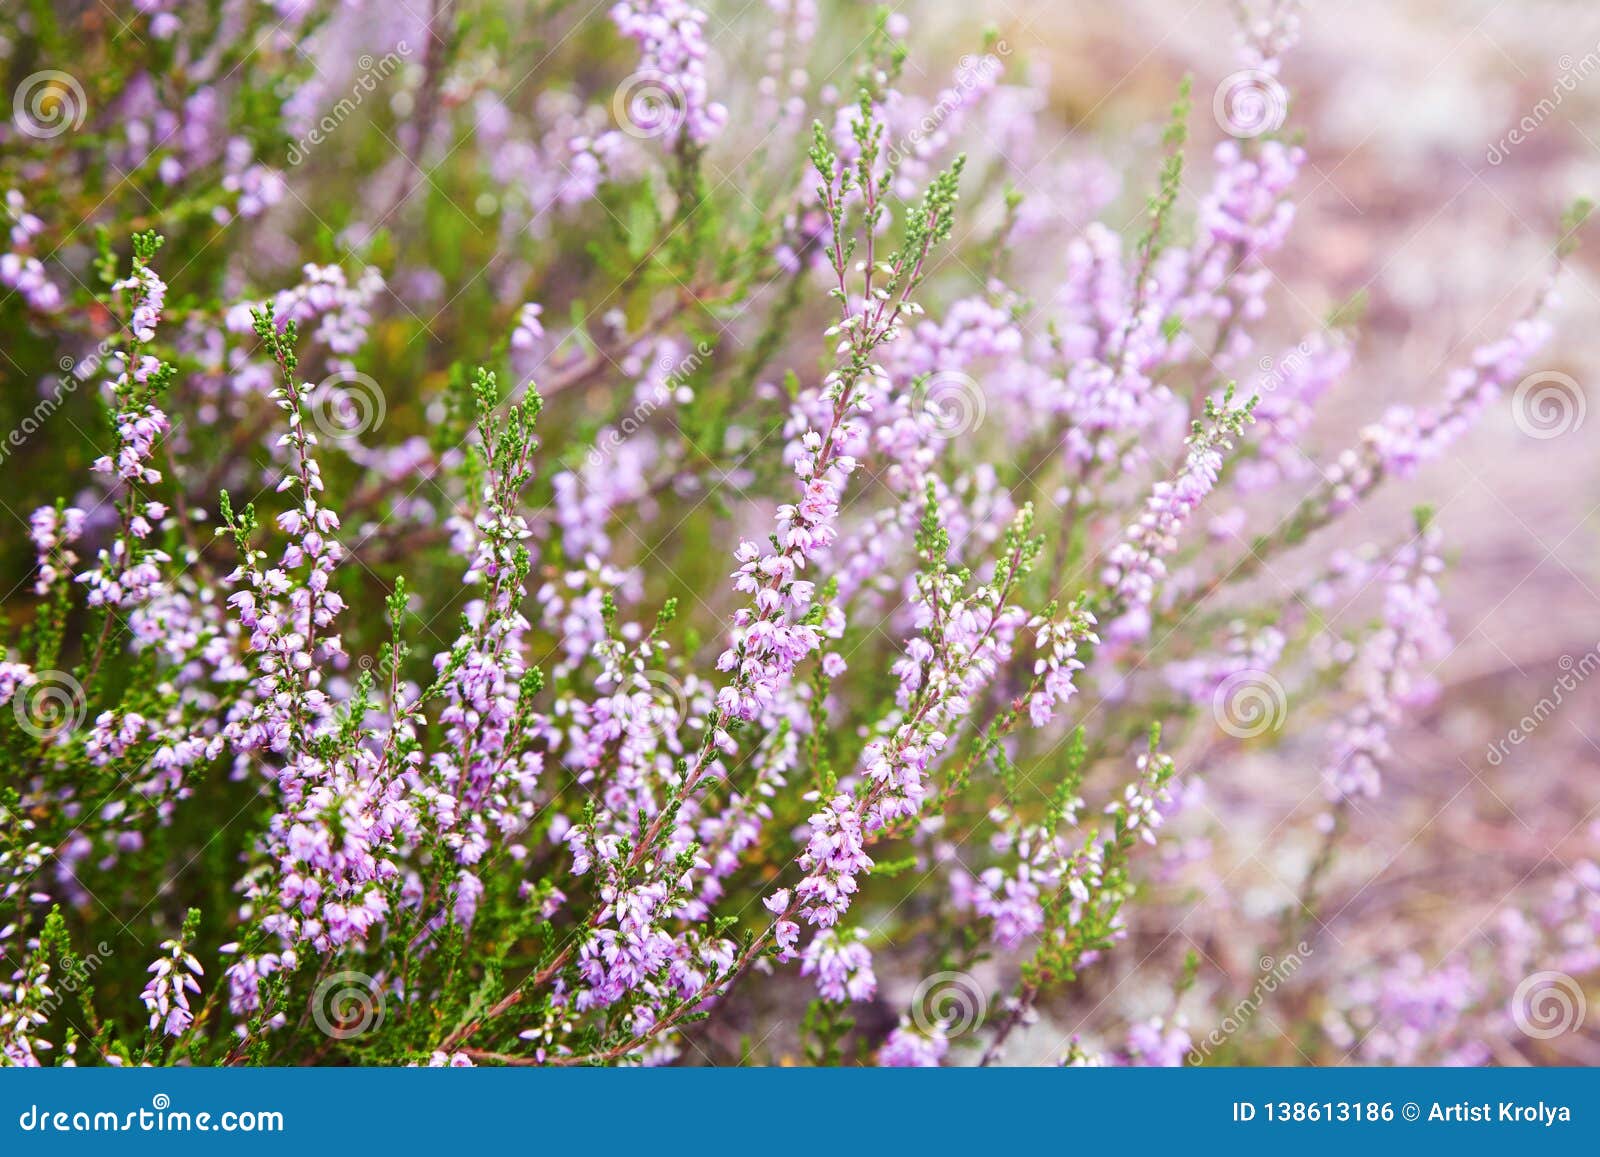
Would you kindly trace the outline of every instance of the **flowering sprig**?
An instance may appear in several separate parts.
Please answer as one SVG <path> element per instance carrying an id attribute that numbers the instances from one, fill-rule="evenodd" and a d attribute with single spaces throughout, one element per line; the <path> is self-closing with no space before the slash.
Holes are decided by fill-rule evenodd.
<path id="1" fill-rule="evenodd" d="M 529 741 L 540 729 L 540 721 L 528 714 L 526 702 L 542 688 L 542 674 L 522 664 L 523 634 L 529 626 L 521 611 L 531 564 L 525 541 L 531 535 L 517 503 L 532 474 L 531 460 L 538 444 L 531 432 L 543 403 L 536 391 L 494 419 L 499 399 L 494 375 L 480 368 L 475 383 L 485 478 L 481 509 L 473 523 L 477 541 L 464 583 L 484 588 L 484 597 L 468 606 L 466 628 L 451 649 L 434 657 L 439 680 L 431 694 L 445 699 L 440 721 L 447 726 L 447 748 L 432 756 L 430 771 L 437 784 L 426 789 L 428 811 L 460 863 L 471 866 L 483 858 L 494 835 L 516 834 L 531 819 L 533 794 L 543 763 L 543 755 L 529 750 Z M 462 903 L 457 914 L 470 916 L 471 905 Z"/>
<path id="2" fill-rule="evenodd" d="M 610 17 L 620 32 L 640 45 L 640 65 L 631 89 L 625 87 L 621 95 L 633 99 L 622 114 L 635 122 L 629 130 L 651 135 L 662 133 L 671 145 L 681 140 L 703 147 L 720 133 L 728 118 L 727 108 L 710 97 L 705 68 L 707 52 L 703 30 L 708 15 L 683 0 L 622 0 L 611 8 Z"/>
<path id="3" fill-rule="evenodd" d="M 200 919 L 199 910 L 191 909 L 185 919 L 183 929 L 179 936 L 163 941 L 160 946 L 164 953 L 150 967 L 151 978 L 139 996 L 150 1013 L 149 1027 L 151 1031 L 159 1030 L 169 1037 L 182 1037 L 194 1023 L 194 1013 L 190 1003 L 190 995 L 199 996 L 200 990 L 199 979 L 205 971 L 188 946 L 193 939 Z"/>
<path id="4" fill-rule="evenodd" d="M 176 369 L 147 351 L 155 338 L 167 288 L 150 264 L 163 241 L 159 235 L 148 233 L 134 235 L 132 273 L 112 286 L 113 292 L 121 294 L 128 312 L 128 345 L 118 355 L 122 370 L 110 388 L 114 401 L 112 416 L 118 447 L 116 454 L 97 458 L 92 469 L 116 480 L 122 530 L 109 547 L 98 552 L 97 565 L 76 577 L 86 588 L 89 605 L 112 610 L 147 602 L 158 594 L 162 564 L 171 561 L 166 552 L 144 545 L 167 512 L 164 503 L 147 498 L 148 490 L 162 483 L 162 472 L 152 464 L 158 440 L 171 429 L 167 414 L 153 403 L 171 382 Z"/>
<path id="5" fill-rule="evenodd" d="M 313 453 L 319 438 L 307 428 L 306 385 L 297 381 L 297 326 L 292 321 L 278 327 L 272 304 L 254 313 L 256 332 L 280 372 L 281 382 L 268 394 L 289 425 L 278 444 L 293 449 L 293 458 L 275 490 L 294 493 L 296 504 L 276 517 L 277 525 L 289 538 L 276 567 L 265 568 L 266 555 L 250 543 L 256 525 L 253 504 L 236 513 L 225 491 L 220 502 L 225 526 L 243 560 L 228 581 L 246 586 L 229 598 L 260 659 L 257 683 L 260 700 L 248 722 L 231 728 L 231 735 L 240 747 L 282 752 L 310 737 L 326 714 L 329 702 L 322 688 L 322 664 L 341 651 L 338 635 L 318 632 L 330 626 L 344 603 L 338 593 L 329 589 L 329 578 L 342 556 L 342 547 L 330 537 L 340 524 L 337 513 L 319 500 L 324 487 L 320 466 Z M 298 581 L 290 576 L 301 569 L 307 573 Z"/>
<path id="6" fill-rule="evenodd" d="M 1314 919 L 1321 888 L 1333 862 L 1355 801 L 1379 795 L 1382 768 L 1393 758 L 1389 739 L 1407 709 L 1428 703 L 1434 693 L 1432 670 L 1453 649 L 1435 576 L 1445 568 L 1439 553 L 1440 534 L 1429 509 L 1416 512 L 1416 533 L 1382 568 L 1383 611 L 1381 625 L 1363 642 L 1346 678 L 1357 699 L 1335 723 L 1323 776 L 1329 811 L 1318 820 L 1324 834 L 1300 889 L 1297 907 L 1285 916 L 1294 929 Z"/>
<path id="7" fill-rule="evenodd" d="M 1159 751 L 1160 727 L 1152 727 L 1148 747 L 1136 759 L 1136 774 L 1104 808 L 1105 825 L 1088 828 L 1078 848 L 1065 859 L 1042 891 L 1039 947 L 1024 965 L 1008 1014 L 985 1049 L 982 1064 L 998 1060 L 1011 1033 L 1029 1017 L 1040 994 L 1048 985 L 1075 980 L 1081 967 L 1112 946 L 1127 932 L 1119 914 L 1135 890 L 1130 871 L 1131 855 L 1140 843 L 1153 844 L 1165 817 L 1164 808 L 1172 802 L 1169 785 L 1177 770 L 1172 759 Z"/>
<path id="8" fill-rule="evenodd" d="M 1100 576 L 1107 592 L 1107 606 L 1124 616 L 1115 628 L 1121 634 L 1140 635 L 1148 631 L 1148 612 L 1159 584 L 1167 573 L 1165 558 L 1177 549 L 1179 536 L 1202 501 L 1217 486 L 1225 456 L 1250 420 L 1257 400 L 1254 396 L 1242 406 L 1233 406 L 1235 388 L 1231 383 L 1222 391 L 1221 400 L 1206 398 L 1202 420 L 1195 420 L 1187 442 L 1183 463 L 1174 480 L 1155 483 L 1138 520 L 1127 527 L 1122 539 L 1108 553 Z"/>
<path id="9" fill-rule="evenodd" d="M 812 833 L 799 863 L 807 874 L 796 887 L 792 904 L 785 889 L 767 898 L 767 908 L 779 914 L 772 930 L 781 957 L 791 953 L 799 933 L 793 914 L 824 930 L 805 955 L 805 972 L 817 971 L 824 996 L 839 1000 L 833 972 L 819 971 L 822 956 L 830 960 L 839 937 L 832 931 L 858 889 L 857 878 L 874 865 L 864 848 L 869 837 L 919 813 L 927 794 L 925 779 L 929 766 L 948 743 L 947 731 L 969 712 L 969 703 L 1009 657 L 1013 638 L 1027 617 L 1007 600 L 1032 568 L 1042 548 L 1042 538 L 1031 535 L 1032 511 L 1026 507 L 1018 514 L 1002 543 L 994 581 L 965 594 L 966 574 L 953 573 L 947 563 L 949 539 L 939 520 L 931 486 L 918 546 L 926 568 L 918 576 L 919 619 L 923 629 L 896 668 L 900 684 L 897 713 L 884 723 L 886 737 L 868 742 L 861 755 L 862 787 L 854 793 L 838 793 L 810 818 Z M 852 942 L 847 958 L 858 963 L 863 949 Z"/>

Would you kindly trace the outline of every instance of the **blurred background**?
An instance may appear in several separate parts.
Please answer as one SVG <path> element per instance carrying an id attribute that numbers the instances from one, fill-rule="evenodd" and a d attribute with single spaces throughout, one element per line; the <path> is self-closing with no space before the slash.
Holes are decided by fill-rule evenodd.
<path id="1" fill-rule="evenodd" d="M 1592 230 L 1561 281 L 1555 337 L 1537 367 L 1570 380 L 1552 427 L 1531 434 L 1502 403 L 1442 461 L 1390 491 L 1383 510 L 1362 511 L 1367 526 L 1401 520 L 1413 502 L 1434 505 L 1452 559 L 1444 594 L 1457 647 L 1436 673 L 1444 687 L 1436 705 L 1405 727 L 1380 801 L 1362 808 L 1336 870 L 1310 970 L 1264 1007 L 1236 1061 L 1288 1064 L 1383 1058 L 1386 1031 L 1424 1036 L 1450 993 L 1449 963 L 1491 949 L 1506 911 L 1538 886 L 1591 893 L 1600 882 L 1581 868 L 1600 848 L 1593 821 L 1600 816 L 1600 679 L 1589 678 L 1600 636 L 1600 416 L 1592 412 L 1600 376 L 1600 260 Z M 1383 407 L 1437 396 L 1449 367 L 1498 336 L 1529 303 L 1550 266 L 1551 238 L 1564 205 L 1600 190 L 1600 9 L 1591 4 L 1328 0 L 1301 8 L 1301 35 L 1281 74 L 1292 95 L 1288 120 L 1309 153 L 1294 230 L 1273 265 L 1275 311 L 1305 330 L 1357 292 L 1367 299 L 1352 373 L 1322 414 L 1327 447 L 1345 443 Z M 1150 915 L 1132 966 L 1084 1000 L 1058 1010 L 1028 1038 L 1047 1051 L 1119 1002 L 1147 1016 L 1169 1016 L 1173 958 L 1191 950 L 1203 961 L 1198 988 L 1248 992 L 1250 938 L 1229 943 L 1227 919 L 1248 923 L 1288 902 L 1316 847 L 1310 818 L 1322 801 L 1304 798 L 1320 751 L 1291 741 L 1267 753 L 1247 753 L 1209 781 L 1211 819 L 1191 829 L 1208 850 L 1214 887 L 1172 893 L 1170 931 Z M 1218 79 L 1236 68 L 1237 16 L 1226 3 L 1135 0 L 1125 3 L 987 4 L 988 13 L 1045 71 L 1045 86 L 1065 123 L 1063 148 L 1151 132 L 1182 74 L 1193 75 L 1200 122 Z M 1387 1029 L 1320 1036 L 1295 1025 L 1302 985 L 1334 1003 L 1385 961 L 1418 973 L 1416 1004 L 1383 1009 Z M 1583 1030 L 1533 1045 L 1504 1018 L 1474 1025 L 1494 1063 L 1600 1063 L 1600 1029 L 1593 1011 Z M 1209 1027 L 1203 1000 L 1187 1002 L 1189 1031 L 1199 1039 Z"/>

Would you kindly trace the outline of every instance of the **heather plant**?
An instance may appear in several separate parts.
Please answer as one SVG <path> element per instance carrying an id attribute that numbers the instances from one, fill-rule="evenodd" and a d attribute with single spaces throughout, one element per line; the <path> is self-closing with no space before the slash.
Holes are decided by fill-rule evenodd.
<path id="1" fill-rule="evenodd" d="M 1346 529 L 1364 506 L 1410 512 L 1405 483 L 1533 371 L 1582 209 L 1553 227 L 1550 274 L 1506 332 L 1448 372 L 1431 404 L 1377 412 L 1348 449 L 1318 443 L 1319 404 L 1357 371 L 1358 302 L 1311 334 L 1286 336 L 1269 299 L 1305 156 L 1287 112 L 1296 24 L 1288 5 L 1244 15 L 1239 64 L 1206 118 L 1182 85 L 1168 122 L 1118 185 L 1100 161 L 1040 159 L 1027 62 L 1001 31 L 976 36 L 948 82 L 929 95 L 907 70 L 912 28 L 902 16 L 776 0 L 764 12 L 708 14 L 682 0 L 624 0 L 600 18 L 545 4 L 435 3 L 423 18 L 339 5 L 141 3 L 119 20 L 85 6 L 24 4 L 0 18 L 14 119 L 3 131 L 6 541 L 0 692 L 0 1040 L 10 1064 L 627 1064 L 726 1059 L 899 1065 L 1015 1062 L 1016 1037 L 1127 946 L 1161 875 L 1195 869 L 1165 833 L 1237 759 L 1291 737 L 1320 751 L 1303 790 L 1322 793 L 1314 856 L 1242 950 L 1314 957 L 1325 880 L 1393 769 L 1392 732 L 1434 693 L 1433 669 L 1450 650 L 1447 525 L 1422 508 L 1369 545 Z M 1495 961 L 1386 961 L 1293 998 L 1308 1048 L 1380 1061 L 1487 1060 L 1474 1017 L 1504 1016 L 1499 989 L 1552 964 L 1574 985 L 1597 970 L 1594 892 L 1558 886 L 1508 910 Z M 1170 1011 L 1152 1020 L 1110 1005 L 1085 1041 L 1061 1039 L 1050 1062 L 1159 1064 L 1208 1059 L 1176 1013 L 1195 991 L 1199 961 L 1150 963 Z M 1332 608 L 1372 604 L 1364 630 L 1330 626 Z M 1246 1032 L 1213 1059 L 1252 1060 Z"/>

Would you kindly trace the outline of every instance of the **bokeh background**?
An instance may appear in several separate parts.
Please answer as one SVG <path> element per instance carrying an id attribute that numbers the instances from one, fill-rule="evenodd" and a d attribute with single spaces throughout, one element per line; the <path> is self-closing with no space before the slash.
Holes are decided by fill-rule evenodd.
<path id="1" fill-rule="evenodd" d="M 1449 548 L 1446 602 L 1456 646 L 1438 668 L 1439 699 L 1401 728 L 1381 799 L 1358 807 L 1315 919 L 1298 928 L 1308 953 L 1266 951 L 1320 846 L 1319 732 L 1332 706 L 1291 699 L 1284 743 L 1229 752 L 1190 799 L 1166 878 L 1133 916 L 1134 937 L 1017 1037 L 1013 1063 L 1051 1062 L 1073 1037 L 1094 1048 L 1120 1045 L 1122 1025 L 1149 1032 L 1149 1053 L 1176 1027 L 1198 1041 L 1220 1025 L 1225 1043 L 1205 1056 L 1226 1063 L 1315 1064 L 1377 1062 L 1600 1063 L 1600 1019 L 1591 1011 L 1571 1032 L 1531 1037 L 1513 1014 L 1518 965 L 1503 962 L 1507 937 L 1531 906 L 1579 956 L 1599 939 L 1600 876 L 1589 866 L 1600 844 L 1600 558 L 1600 416 L 1589 411 L 1600 376 L 1600 259 L 1593 230 L 1561 277 L 1555 336 L 1537 366 L 1563 383 L 1550 428 L 1533 430 L 1502 402 L 1447 456 L 1316 540 L 1304 556 L 1402 534 L 1413 505 L 1432 506 Z M 1355 369 L 1326 402 L 1313 439 L 1324 452 L 1354 443 L 1361 427 L 1390 405 L 1423 404 L 1439 395 L 1448 372 L 1522 316 L 1547 275 L 1563 208 L 1600 190 L 1600 10 L 1582 2 L 1318 2 L 1300 8 L 1300 39 L 1280 74 L 1292 95 L 1287 126 L 1308 151 L 1294 230 L 1273 266 L 1271 331 L 1290 342 L 1357 300 Z M 946 82 L 951 55 L 972 50 L 985 27 L 1012 48 L 1006 80 L 1028 88 L 991 101 L 982 132 L 1011 157 L 1046 243 L 1022 249 L 1042 285 L 1088 200 L 1105 199 L 1108 224 L 1136 229 L 1147 188 L 1118 175 L 1146 164 L 1180 80 L 1193 78 L 1197 153 L 1220 138 L 1210 105 L 1219 81 L 1238 68 L 1238 10 L 1211 0 L 1132 0 L 1117 4 L 988 0 L 983 5 L 897 4 L 932 55 L 914 53 L 907 70 L 926 93 Z M 733 1061 L 775 1010 L 752 1008 L 722 1021 L 687 1059 Z M 1007 98 L 1038 107 L 1049 130 L 1008 136 Z M 920 977 L 886 978 L 881 1020 L 889 1025 Z M 1210 172 L 1203 162 L 1188 169 L 1181 204 L 1192 216 Z M 1328 621 L 1330 634 L 1371 618 L 1372 601 L 1357 599 Z M 1292 584 L 1267 570 L 1262 593 L 1287 596 Z M 1489 981 L 1498 959 L 1516 975 Z M 1261 977 L 1288 974 L 1263 995 Z M 1194 987 L 1173 996 L 1187 969 Z"/>
<path id="2" fill-rule="evenodd" d="M 1600 422 L 1592 411 L 1600 370 L 1600 255 L 1593 244 L 1570 260 L 1543 369 L 1567 375 L 1585 391 L 1591 411 L 1556 437 L 1531 438 L 1502 404 L 1448 456 L 1407 485 L 1411 500 L 1434 505 L 1452 552 L 1445 596 L 1457 645 L 1436 673 L 1444 688 L 1437 704 L 1403 729 L 1381 800 L 1362 809 L 1336 870 L 1308 970 L 1262 1007 L 1243 1056 L 1283 1064 L 1369 1059 L 1388 1030 L 1405 1037 L 1412 1008 L 1388 1008 L 1376 1033 L 1316 1037 L 1296 1017 L 1314 1001 L 1302 986 L 1334 1000 L 1377 960 L 1433 975 L 1490 944 L 1506 909 L 1547 879 L 1557 888 L 1592 888 L 1572 875 L 1600 846 L 1593 823 L 1600 814 L 1600 678 L 1585 681 L 1521 743 L 1490 751 L 1600 644 Z M 1273 266 L 1275 311 L 1308 329 L 1354 293 L 1366 295 L 1353 375 L 1330 399 L 1318 432 L 1338 446 L 1383 407 L 1435 396 L 1449 367 L 1495 336 L 1526 306 L 1548 268 L 1552 227 L 1566 203 L 1600 189 L 1600 9 L 1584 3 L 1398 2 L 1310 3 L 1282 76 L 1293 94 L 1289 120 L 1309 153 L 1295 229 Z M 1043 1051 L 1091 1025 L 1110 1001 L 1153 1017 L 1171 1014 L 1173 958 L 1193 950 L 1203 961 L 1195 997 L 1183 1003 L 1194 1036 L 1207 1030 L 1204 993 L 1244 995 L 1258 966 L 1248 936 L 1230 937 L 1228 919 L 1248 923 L 1288 902 L 1317 844 L 1306 819 L 1321 803 L 1306 795 L 1320 751 L 1293 743 L 1236 758 L 1207 781 L 1213 797 L 1191 829 L 1218 874 L 1210 888 L 1173 890 L 1165 915 L 1142 914 L 1143 934 L 1111 983 L 1091 983 L 1092 997 L 1059 1008 L 1028 1037 Z M 1061 150 L 1105 150 L 1105 141 L 1151 131 L 1181 75 L 1193 75 L 1201 118 L 1216 80 L 1234 68 L 1236 16 L 1227 4 L 1132 0 L 1127 3 L 992 4 L 987 13 L 1048 70 L 1046 88 L 1063 121 Z M 1476 1025 L 1496 1063 L 1600 1063 L 1600 1027 L 1589 1024 L 1535 1047 L 1507 1021 L 1504 1035 Z M 1404 519 L 1406 503 L 1390 501 L 1335 533 L 1356 542 L 1367 528 Z M 1316 714 L 1318 704 L 1290 702 L 1290 717 Z"/>

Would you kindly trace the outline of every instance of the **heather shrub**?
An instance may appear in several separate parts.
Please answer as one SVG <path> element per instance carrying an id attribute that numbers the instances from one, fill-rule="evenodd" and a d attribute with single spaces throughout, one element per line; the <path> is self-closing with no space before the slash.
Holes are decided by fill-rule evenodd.
<path id="1" fill-rule="evenodd" d="M 1487 1061 L 1488 1023 L 1575 999 L 1595 969 L 1595 892 L 1539 878 L 1512 902 L 1489 957 L 1325 963 L 1320 915 L 1328 875 L 1394 769 L 1392 738 L 1450 651 L 1447 523 L 1406 497 L 1407 482 L 1538 369 L 1556 281 L 1583 214 L 1552 222 L 1548 278 L 1516 293 L 1521 316 L 1443 375 L 1425 406 L 1378 406 L 1353 445 L 1325 442 L 1318 407 L 1358 375 L 1359 299 L 1304 334 L 1275 319 L 1272 262 L 1292 225 L 1305 156 L 1292 113 L 1294 16 L 1279 4 L 1242 22 L 1237 73 L 1180 86 L 1168 124 L 1137 140 L 1126 169 L 1047 143 L 1054 115 L 1003 28 L 920 62 L 906 17 L 796 0 L 707 15 L 682 0 L 625 0 L 603 15 L 536 3 L 444 3 L 405 17 L 376 6 L 239 3 L 21 6 L 0 18 L 14 118 L 3 130 L 5 591 L 0 693 L 0 1038 L 10 1064 L 427 1064 L 1196 1062 L 1268 1060 L 1248 1031 L 1261 992 L 1197 983 L 1216 963 L 1145 947 L 1181 887 L 1215 871 L 1175 824 L 1230 803 L 1206 793 L 1241 758 L 1292 743 L 1303 795 L 1319 797 L 1311 857 L 1229 951 L 1263 963 L 1256 989 L 1323 967 L 1288 1003 L 1305 1058 Z M 1012 1052 L 1021 1034 L 1132 951 L 1167 1008 L 1154 1018 L 1111 1004 L 1042 1056 Z M 1367 506 L 1409 512 L 1386 539 L 1352 539 L 1349 516 Z M 1216 1042 L 1189 1026 L 1234 1021 Z"/>

